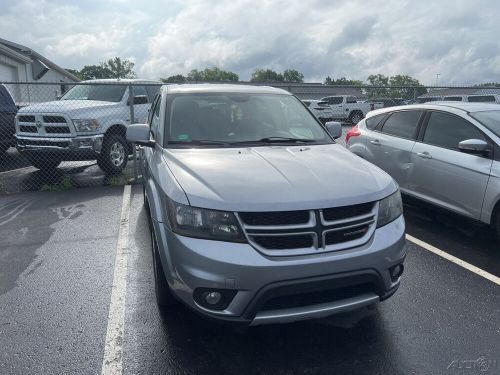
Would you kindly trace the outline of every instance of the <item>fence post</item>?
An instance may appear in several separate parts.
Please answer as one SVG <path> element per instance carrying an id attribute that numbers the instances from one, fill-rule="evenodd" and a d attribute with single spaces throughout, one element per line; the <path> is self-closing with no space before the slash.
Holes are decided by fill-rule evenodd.
<path id="1" fill-rule="evenodd" d="M 130 110 L 130 125 L 134 123 L 135 123 L 134 104 L 134 99 L 133 88 L 132 84 L 129 84 L 128 88 L 129 94 L 129 99 L 128 99 Z M 133 156 L 134 178 L 134 184 L 137 183 L 138 178 L 137 159 L 137 157 L 136 146 L 134 142 L 132 145 Z"/>

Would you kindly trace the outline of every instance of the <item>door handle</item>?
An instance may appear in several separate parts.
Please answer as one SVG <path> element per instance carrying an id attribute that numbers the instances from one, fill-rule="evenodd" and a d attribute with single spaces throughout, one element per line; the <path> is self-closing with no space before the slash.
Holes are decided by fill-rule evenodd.
<path id="1" fill-rule="evenodd" d="M 373 140 L 369 142 L 374 145 L 379 146 L 381 145 L 380 141 L 377 139 L 378 140 Z"/>
<path id="2" fill-rule="evenodd" d="M 418 152 L 417 155 L 422 158 L 428 159 L 432 159 L 432 156 L 427 152 Z"/>

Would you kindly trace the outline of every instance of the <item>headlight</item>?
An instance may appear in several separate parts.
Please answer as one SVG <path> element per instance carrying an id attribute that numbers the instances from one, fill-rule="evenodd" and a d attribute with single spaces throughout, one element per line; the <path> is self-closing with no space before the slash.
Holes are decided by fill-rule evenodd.
<path id="1" fill-rule="evenodd" d="M 100 125 L 98 121 L 94 119 L 72 119 L 72 120 L 77 132 L 92 132 L 96 131 L 100 129 Z"/>
<path id="2" fill-rule="evenodd" d="M 400 191 L 399 192 L 399 188 L 395 193 L 379 201 L 379 209 L 377 223 L 377 227 L 383 226 L 389 223 L 397 218 L 403 213 L 403 209 Z"/>
<path id="3" fill-rule="evenodd" d="M 234 214 L 230 212 L 211 210 L 184 205 L 173 201 L 167 198 L 168 214 L 169 222 L 172 230 L 179 235 L 204 239 L 234 242 L 244 242 L 246 241 L 239 224 Z"/>

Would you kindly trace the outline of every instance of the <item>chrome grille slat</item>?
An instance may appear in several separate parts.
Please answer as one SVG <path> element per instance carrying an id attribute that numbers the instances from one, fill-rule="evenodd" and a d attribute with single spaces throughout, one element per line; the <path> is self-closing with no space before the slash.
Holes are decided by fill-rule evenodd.
<path id="1" fill-rule="evenodd" d="M 303 218 L 305 211 L 309 211 L 309 219 L 307 223 L 283 225 L 272 225 L 272 220 L 265 219 L 266 212 L 254 213 L 253 217 L 262 218 L 261 222 L 270 223 L 266 225 L 254 225 L 248 224 L 248 220 L 242 220 L 242 213 L 235 213 L 250 243 L 258 250 L 268 255 L 275 256 L 285 256 L 313 254 L 322 251 L 336 251 L 351 248 L 366 243 L 375 231 L 378 208 L 378 202 L 372 202 L 352 206 L 300 211 Z M 300 237 L 310 235 L 313 247 L 297 247 L 293 240 L 294 236 L 300 239 L 297 243 L 306 244 L 305 237 Z M 268 217 L 281 219 L 280 212 L 272 212 Z M 324 211 L 328 211 L 329 218 L 338 217 L 338 220 L 325 220 Z M 292 211 L 284 211 L 283 216 L 294 217 Z M 345 217 L 345 212 L 355 214 L 354 216 Z M 267 238 L 274 238 L 271 240 L 264 240 Z"/>

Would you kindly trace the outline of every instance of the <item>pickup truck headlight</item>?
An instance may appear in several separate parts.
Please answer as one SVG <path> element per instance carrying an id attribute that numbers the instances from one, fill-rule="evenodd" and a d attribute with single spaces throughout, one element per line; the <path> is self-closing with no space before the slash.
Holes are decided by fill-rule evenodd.
<path id="1" fill-rule="evenodd" d="M 72 119 L 72 121 L 75 127 L 77 132 L 93 132 L 99 130 L 101 126 L 100 126 L 99 122 L 95 119 Z"/>
<path id="2" fill-rule="evenodd" d="M 377 227 L 383 226 L 391 222 L 400 216 L 403 212 L 403 208 L 401 196 L 399 188 L 395 193 L 379 201 L 379 209 L 377 223 Z"/>
<path id="3" fill-rule="evenodd" d="M 197 238 L 222 241 L 235 242 L 246 242 L 240 226 L 233 212 L 229 212 L 212 210 L 184 205 L 173 201 L 167 198 L 168 214 L 169 221 L 172 231 L 180 235 Z"/>

